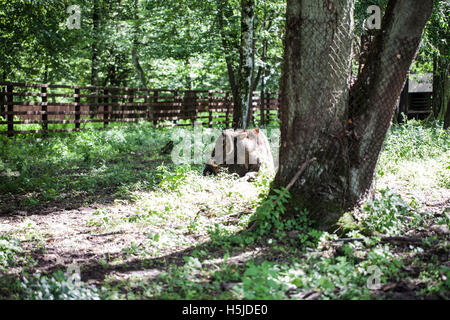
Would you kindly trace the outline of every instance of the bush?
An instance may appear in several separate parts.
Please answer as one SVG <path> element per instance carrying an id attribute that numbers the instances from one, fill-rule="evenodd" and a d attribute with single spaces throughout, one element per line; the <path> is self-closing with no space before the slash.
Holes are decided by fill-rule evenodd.
<path id="1" fill-rule="evenodd" d="M 363 206 L 361 214 L 356 216 L 356 219 L 359 220 L 363 228 L 371 232 L 371 233 L 376 232 L 389 235 L 398 235 L 405 231 L 407 227 L 417 227 L 423 220 L 419 214 L 410 208 L 410 206 L 403 201 L 400 195 L 392 192 L 388 189 L 380 191 L 382 196 L 381 199 L 376 199 L 368 202 Z"/>

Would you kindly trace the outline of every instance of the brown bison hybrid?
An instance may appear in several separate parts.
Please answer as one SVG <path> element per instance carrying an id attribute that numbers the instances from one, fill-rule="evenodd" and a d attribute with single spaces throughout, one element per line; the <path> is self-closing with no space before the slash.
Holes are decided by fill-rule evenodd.
<path id="1" fill-rule="evenodd" d="M 242 177 L 250 174 L 255 175 L 264 165 L 270 173 L 274 173 L 274 163 L 268 140 L 264 133 L 258 129 L 245 130 L 237 129 L 239 130 L 228 129 L 223 131 L 221 135 L 217 138 L 211 158 L 207 162 L 202 175 L 212 174 L 216 175 L 221 168 L 227 168 L 230 174 L 235 173 Z"/>

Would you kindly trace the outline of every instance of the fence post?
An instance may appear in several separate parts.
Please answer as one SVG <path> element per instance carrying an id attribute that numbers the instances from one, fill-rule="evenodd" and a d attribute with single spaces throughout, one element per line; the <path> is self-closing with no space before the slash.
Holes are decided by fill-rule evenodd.
<path id="1" fill-rule="evenodd" d="M 151 109 L 153 110 L 151 111 L 155 111 L 155 108 L 158 102 L 158 92 L 159 91 L 155 90 L 153 100 L 154 105 Z M 155 128 L 156 127 L 158 123 L 157 119 L 156 112 L 152 112 L 152 117 L 153 123 Z"/>
<path id="2" fill-rule="evenodd" d="M 134 113 L 133 114 L 135 122 L 137 123 L 138 121 L 139 114 L 135 112 L 140 111 L 138 107 L 134 106 L 134 90 L 132 89 L 130 89 L 128 93 L 129 97 L 128 102 L 131 106 L 132 109 Z M 130 109 L 130 107 L 127 107 L 127 113 Z M 125 116 L 128 117 L 132 115 L 128 114 Z"/>
<path id="3" fill-rule="evenodd" d="M 209 116 L 208 121 L 209 119 L 208 126 L 210 128 L 212 128 L 212 122 L 213 118 L 212 109 L 213 100 L 212 93 L 213 92 L 209 91 L 208 96 L 208 108 Z"/>
<path id="4" fill-rule="evenodd" d="M 174 91 L 174 99 L 173 97 L 174 103 L 173 102 L 174 109 L 173 107 L 172 111 L 179 111 L 180 109 L 178 94 L 178 91 Z M 172 119 L 174 124 L 175 124 L 176 126 L 178 117 L 174 115 L 177 113 L 173 112 L 172 115 Z"/>
<path id="5" fill-rule="evenodd" d="M 253 105 L 254 97 L 254 92 L 251 92 L 251 96 L 250 99 L 249 104 L 248 117 L 247 122 L 249 125 L 251 121 L 254 125 L 255 124 L 254 115 Z"/>
<path id="6" fill-rule="evenodd" d="M 13 91 L 13 86 L 8 84 L 7 89 L 7 115 L 8 129 L 6 130 L 10 133 L 8 133 L 8 137 L 13 137 L 14 135 L 14 122 L 13 124 L 14 119 L 13 108 L 14 110 L 14 105 L 13 100 L 14 102 Z"/>
<path id="7" fill-rule="evenodd" d="M 194 96 L 195 98 L 193 104 L 194 104 L 192 110 L 193 108 L 194 114 L 194 115 L 193 119 L 191 119 L 193 127 L 195 127 L 195 123 L 197 122 L 198 118 L 199 109 L 199 105 L 197 99 L 197 94 L 195 91 Z"/>
<path id="8" fill-rule="evenodd" d="M 261 97 L 260 104 L 260 120 L 261 126 L 265 127 L 265 115 L 264 111 L 265 107 L 265 93 L 263 89 L 261 92 L 260 99 Z"/>
<path id="9" fill-rule="evenodd" d="M 41 117 L 42 121 L 42 128 L 44 132 L 44 136 L 47 136 L 48 132 L 48 127 L 47 100 L 47 87 L 41 87 L 41 94 L 42 94 L 41 98 L 42 104 L 41 109 L 42 113 Z"/>
<path id="10" fill-rule="evenodd" d="M 103 99 L 104 104 L 103 109 L 104 127 L 105 129 L 108 125 L 109 111 L 109 104 L 108 106 L 109 100 L 108 93 L 108 89 L 105 88 L 103 93 L 105 97 Z"/>
<path id="11" fill-rule="evenodd" d="M 125 111 L 128 111 L 128 108 L 126 106 L 126 99 L 124 99 L 122 104 L 121 107 L 121 113 L 120 118 L 122 121 L 125 117 Z M 122 95 L 123 93 L 123 91 L 119 89 L 118 88 L 115 92 L 116 95 Z M 118 98 L 118 102 L 123 98 Z"/>
<path id="12" fill-rule="evenodd" d="M 229 96 L 229 92 L 226 92 L 225 97 L 226 116 L 226 118 L 225 122 L 226 128 L 229 128 L 229 119 L 230 109 Z"/>
<path id="13" fill-rule="evenodd" d="M 5 118 L 6 119 L 5 103 L 5 99 L 6 87 L 1 87 L 0 96 L 0 116 Z"/>
<path id="14" fill-rule="evenodd" d="M 281 123 L 281 119 L 280 104 L 280 97 L 281 96 L 277 95 L 277 105 L 276 103 L 277 111 L 277 120 L 278 118 L 280 125 Z"/>
<path id="15" fill-rule="evenodd" d="M 265 98 L 267 103 L 266 112 L 266 120 L 267 124 L 270 124 L 270 116 L 271 108 L 270 93 L 266 93 Z"/>
<path id="16" fill-rule="evenodd" d="M 80 90 L 79 88 L 75 88 L 75 128 L 77 132 L 80 128 Z"/>

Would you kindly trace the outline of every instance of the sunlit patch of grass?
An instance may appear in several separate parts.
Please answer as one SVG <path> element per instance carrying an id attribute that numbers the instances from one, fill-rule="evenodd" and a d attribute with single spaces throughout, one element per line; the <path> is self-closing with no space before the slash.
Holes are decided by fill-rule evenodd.
<path id="1" fill-rule="evenodd" d="M 435 122 L 428 124 L 424 124 L 418 121 L 410 120 L 406 124 L 400 125 L 394 125 L 391 129 L 385 142 L 384 147 L 378 162 L 376 181 L 375 185 L 378 190 L 387 188 L 396 189 L 404 194 L 414 196 L 425 202 L 425 198 L 432 199 L 440 199 L 450 197 L 449 187 L 450 173 L 450 137 L 449 132 L 441 128 L 441 123 Z"/>

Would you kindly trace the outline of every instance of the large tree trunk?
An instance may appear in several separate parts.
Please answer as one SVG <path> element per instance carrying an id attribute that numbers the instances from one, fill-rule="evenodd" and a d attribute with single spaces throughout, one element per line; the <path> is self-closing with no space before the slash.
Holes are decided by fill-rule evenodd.
<path id="1" fill-rule="evenodd" d="M 354 86 L 350 89 L 353 25 L 353 0 L 287 0 L 285 49 L 281 85 L 281 128 L 280 167 L 272 188 L 286 187 L 296 174 L 301 164 L 313 158 L 317 159 L 308 166 L 300 179 L 296 180 L 290 190 L 292 196 L 288 206 L 290 212 L 295 214 L 295 208 L 306 208 L 311 218 L 315 220 L 319 228 L 330 229 L 347 209 L 353 206 L 370 190 L 377 159 L 392 118 L 396 103 L 406 79 L 410 65 L 416 53 L 425 24 L 431 14 L 432 0 L 417 1 L 411 0 L 390 0 L 381 29 L 373 41 L 365 66 Z"/>
<path id="2" fill-rule="evenodd" d="M 241 34 L 240 57 L 240 67 L 239 74 L 238 99 L 234 101 L 233 126 L 235 129 L 240 128 L 246 129 L 248 121 L 248 115 L 252 100 L 252 85 L 254 65 L 253 64 L 253 48 L 254 26 L 255 0 L 241 0 L 242 15 L 241 20 Z"/>

